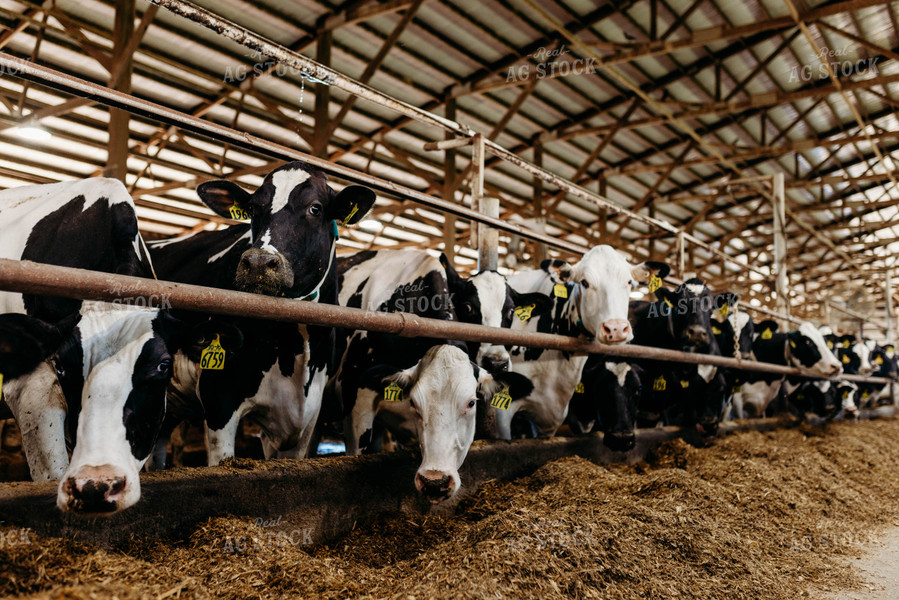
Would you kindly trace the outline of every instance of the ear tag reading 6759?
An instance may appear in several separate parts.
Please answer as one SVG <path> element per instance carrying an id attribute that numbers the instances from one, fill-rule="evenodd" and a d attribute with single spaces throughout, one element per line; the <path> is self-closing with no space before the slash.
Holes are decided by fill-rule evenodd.
<path id="1" fill-rule="evenodd" d="M 220 343 L 219 335 L 216 335 L 214 339 L 207 348 L 202 351 L 200 365 L 202 370 L 223 370 L 225 363 L 225 359 L 226 353 Z"/>
<path id="2" fill-rule="evenodd" d="M 490 406 L 496 408 L 503 410 L 508 410 L 512 400 L 508 387 L 504 387 L 502 390 L 494 394 L 490 402 Z"/>
<path id="3" fill-rule="evenodd" d="M 564 299 L 568 299 L 568 291 L 565 285 L 560 283 L 553 286 L 553 293 L 555 297 Z"/>
<path id="4" fill-rule="evenodd" d="M 529 320 L 535 307 L 535 304 L 532 304 L 524 306 L 517 307 L 513 310 L 518 319 L 523 322 Z"/>
<path id="5" fill-rule="evenodd" d="M 229 208 L 229 212 L 232 218 L 236 220 L 250 220 L 251 218 L 248 212 L 243 209 L 236 204 L 234 204 Z"/>
<path id="6" fill-rule="evenodd" d="M 401 387 L 395 382 L 391 382 L 384 390 L 384 397 L 385 401 L 392 402 L 401 402 L 403 399 L 403 391 Z"/>

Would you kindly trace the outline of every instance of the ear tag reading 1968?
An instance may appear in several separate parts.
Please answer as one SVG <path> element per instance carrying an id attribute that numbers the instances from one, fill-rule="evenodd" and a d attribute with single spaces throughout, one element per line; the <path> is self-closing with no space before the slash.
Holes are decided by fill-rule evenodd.
<path id="1" fill-rule="evenodd" d="M 575 393 L 580 394 L 584 394 L 585 392 L 585 388 L 583 383 L 582 381 L 577 384 L 577 385 L 575 389 Z"/>
<path id="2" fill-rule="evenodd" d="M 503 410 L 508 410 L 510 406 L 512 399 L 506 386 L 502 390 L 494 394 L 490 402 L 490 406 L 496 408 Z"/>
<path id="3" fill-rule="evenodd" d="M 653 385 L 653 391 L 666 391 L 667 383 L 664 376 L 659 376 L 654 380 Z"/>
<path id="4" fill-rule="evenodd" d="M 568 298 L 568 292 L 567 287 L 563 284 L 555 284 L 553 287 L 553 293 L 555 297 L 566 299 Z"/>
<path id="5" fill-rule="evenodd" d="M 200 365 L 202 370 L 222 370 L 224 367 L 226 353 L 220 343 L 219 335 L 216 335 L 214 339 L 207 348 L 202 351 Z"/>
<path id="6" fill-rule="evenodd" d="M 358 204 L 354 204 L 352 209 L 343 221 L 342 224 L 345 226 L 349 223 L 358 210 Z"/>
<path id="7" fill-rule="evenodd" d="M 391 382 L 384 390 L 384 397 L 385 401 L 394 402 L 401 402 L 403 399 L 403 391 L 401 387 L 395 382 Z"/>
<path id="8" fill-rule="evenodd" d="M 234 204 L 230 207 L 229 212 L 232 218 L 236 220 L 250 220 L 250 216 L 247 211 L 241 208 L 236 204 Z"/>
<path id="9" fill-rule="evenodd" d="M 760 335 L 761 339 L 765 340 L 769 340 L 773 338 L 773 333 L 771 329 L 770 328 L 766 328 Z"/>
<path id="10" fill-rule="evenodd" d="M 657 274 L 653 274 L 650 278 L 647 288 L 648 288 L 649 293 L 653 293 L 657 290 L 662 286 L 662 280 Z"/>
<path id="11" fill-rule="evenodd" d="M 531 305 L 516 307 L 514 312 L 517 317 L 520 321 L 526 321 L 530 319 L 532 314 L 533 309 L 535 308 L 535 304 L 529 304 Z"/>

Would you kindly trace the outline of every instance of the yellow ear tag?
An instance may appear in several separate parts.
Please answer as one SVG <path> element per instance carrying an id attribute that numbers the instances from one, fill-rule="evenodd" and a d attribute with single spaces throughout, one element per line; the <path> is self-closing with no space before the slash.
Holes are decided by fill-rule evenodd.
<path id="1" fill-rule="evenodd" d="M 577 385 L 575 389 L 575 393 L 580 394 L 584 394 L 585 390 L 583 382 L 582 381 L 577 384 Z"/>
<path id="2" fill-rule="evenodd" d="M 220 370 L 224 369 L 226 353 L 220 343 L 219 335 L 217 334 L 214 339 L 201 353 L 201 358 L 200 365 L 202 370 Z"/>
<path id="3" fill-rule="evenodd" d="M 681 380 L 680 383 L 681 387 L 684 388 L 688 388 L 689 386 L 689 381 L 687 380 Z"/>
<path id="4" fill-rule="evenodd" d="M 503 410 L 508 410 L 510 406 L 512 399 L 508 391 L 508 387 L 504 387 L 502 390 L 494 394 L 490 402 L 490 406 L 496 408 Z"/>
<path id="5" fill-rule="evenodd" d="M 892 359 L 894 356 L 894 350 L 892 346 L 891 346 L 887 348 L 886 354 L 888 358 Z"/>
<path id="6" fill-rule="evenodd" d="M 722 330 L 719 328 L 713 325 L 712 327 L 712 331 L 714 335 L 720 335 L 722 334 Z"/>
<path id="7" fill-rule="evenodd" d="M 4 374 L 0 373 L 0 398 L 2 398 L 2 389 L 3 379 L 3 375 Z"/>
<path id="8" fill-rule="evenodd" d="M 401 402 L 403 399 L 403 390 L 396 382 L 392 382 L 384 388 L 384 400 L 390 402 Z"/>
<path id="9" fill-rule="evenodd" d="M 666 391 L 667 383 L 664 376 L 660 376 L 655 379 L 653 383 L 653 391 Z"/>
<path id="10" fill-rule="evenodd" d="M 232 218 L 236 220 L 250 220 L 251 218 L 248 212 L 241 208 L 237 204 L 233 204 L 229 209 L 229 212 Z"/>
<path id="11" fill-rule="evenodd" d="M 847 355 L 843 355 L 842 360 L 843 363 L 845 364 L 849 364 L 850 362 L 850 357 Z"/>
<path id="12" fill-rule="evenodd" d="M 728 316 L 729 310 L 729 305 L 725 303 L 723 306 L 718 309 L 719 314 L 724 317 Z"/>
<path id="13" fill-rule="evenodd" d="M 862 393 L 862 399 L 868 399 L 870 396 L 869 392 L 866 391 Z"/>
<path id="14" fill-rule="evenodd" d="M 834 345 L 832 341 L 829 340 L 826 342 L 828 349 L 832 350 L 834 349 Z"/>
<path id="15" fill-rule="evenodd" d="M 760 335 L 761 339 L 765 340 L 769 340 L 773 338 L 773 333 L 771 329 L 770 328 L 766 328 Z"/>
<path id="16" fill-rule="evenodd" d="M 740 385 L 732 387 L 732 393 L 737 394 L 735 393 L 740 393 L 742 390 L 742 385 Z"/>
<path id="17" fill-rule="evenodd" d="M 535 308 L 535 304 L 531 304 L 526 306 L 517 307 L 513 310 L 515 314 L 521 322 L 526 321 L 530 319 L 532 314 L 533 309 Z"/>
<path id="18" fill-rule="evenodd" d="M 875 364 L 882 365 L 884 361 L 883 362 L 883 357 L 878 355 L 878 356 L 875 357 L 872 362 Z"/>
<path id="19" fill-rule="evenodd" d="M 673 308 L 673 304 L 668 298 L 664 298 L 663 300 L 665 304 L 669 306 L 671 308 Z"/>
<path id="20" fill-rule="evenodd" d="M 346 226 L 347 225 L 358 210 L 358 204 L 354 204 L 352 209 L 350 212 L 345 218 L 342 222 L 342 225 Z"/>
<path id="21" fill-rule="evenodd" d="M 842 399 L 845 400 L 849 398 L 850 392 L 849 390 L 845 390 L 842 395 Z"/>
<path id="22" fill-rule="evenodd" d="M 851 346 L 851 342 L 847 340 L 841 343 L 841 347 L 844 348 L 848 348 Z"/>
<path id="23" fill-rule="evenodd" d="M 650 279 L 648 285 L 648 289 L 649 293 L 653 293 L 657 290 L 662 286 L 662 280 L 657 274 L 653 274 Z"/>
<path id="24" fill-rule="evenodd" d="M 568 299 L 568 292 L 567 287 L 563 284 L 555 284 L 553 287 L 553 293 L 555 297 L 559 298 Z"/>

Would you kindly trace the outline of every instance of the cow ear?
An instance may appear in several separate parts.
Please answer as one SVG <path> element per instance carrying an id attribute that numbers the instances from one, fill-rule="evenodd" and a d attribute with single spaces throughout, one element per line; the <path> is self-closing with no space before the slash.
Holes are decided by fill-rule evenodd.
<path id="1" fill-rule="evenodd" d="M 352 185 L 346 187 L 334 196 L 328 206 L 327 217 L 343 225 L 354 225 L 365 217 L 374 204 L 376 197 L 374 191 L 362 186 Z"/>
<path id="2" fill-rule="evenodd" d="M 515 307 L 525 307 L 533 304 L 534 306 L 532 313 L 539 314 L 551 308 L 554 300 L 547 295 L 539 292 L 520 293 L 509 287 L 510 291 L 510 296 Z"/>
<path id="3" fill-rule="evenodd" d="M 716 295 L 713 300 L 713 304 L 718 313 L 722 317 L 727 317 L 731 308 L 737 304 L 739 300 L 739 295 L 730 292 L 726 292 L 721 294 Z"/>
<path id="4" fill-rule="evenodd" d="M 541 262 L 540 268 L 549 274 L 554 283 L 566 283 L 572 278 L 572 267 L 564 261 L 556 259 L 547 259 Z"/>
<path id="5" fill-rule="evenodd" d="M 449 288 L 452 290 L 458 289 L 464 282 L 463 278 L 458 273 L 448 259 L 445 253 L 441 253 L 439 260 L 445 271 Z"/>
<path id="6" fill-rule="evenodd" d="M 239 351 L 244 343 L 244 336 L 241 330 L 232 324 L 214 320 L 207 320 L 189 329 L 182 340 L 181 348 L 193 362 L 199 362 L 203 351 L 218 337 L 220 345 L 227 353 Z"/>
<path id="7" fill-rule="evenodd" d="M 402 400 L 409 400 L 408 395 L 413 386 L 418 365 L 416 365 L 405 370 L 391 365 L 378 365 L 367 370 L 362 377 L 362 383 L 364 386 L 377 391 L 383 394 L 387 388 L 394 384 L 402 390 Z"/>
<path id="8" fill-rule="evenodd" d="M 10 378 L 30 372 L 44 360 L 56 352 L 62 342 L 63 335 L 59 328 L 32 317 L 20 314 L 0 314 L 0 373 Z"/>
<path id="9" fill-rule="evenodd" d="M 647 261 L 632 268 L 631 275 L 632 280 L 639 283 L 648 283 L 651 277 L 654 275 L 660 278 L 665 278 L 670 272 L 670 267 L 664 263 L 653 261 Z"/>
<path id="10" fill-rule="evenodd" d="M 252 196 L 235 183 L 225 180 L 215 180 L 202 183 L 197 187 L 197 192 L 201 200 L 216 214 L 224 218 L 235 219 L 240 217 L 236 212 L 250 213 L 250 201 Z M 231 208 L 236 209 L 233 213 Z"/>
<path id="11" fill-rule="evenodd" d="M 777 331 L 779 326 L 777 322 L 769 319 L 761 322 L 756 325 L 756 331 L 760 331 L 769 330 L 773 332 Z"/>

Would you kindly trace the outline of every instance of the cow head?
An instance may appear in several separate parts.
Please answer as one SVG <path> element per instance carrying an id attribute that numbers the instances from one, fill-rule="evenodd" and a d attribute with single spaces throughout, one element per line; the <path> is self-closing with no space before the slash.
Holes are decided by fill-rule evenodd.
<path id="1" fill-rule="evenodd" d="M 449 262 L 445 254 L 441 254 L 440 261 L 446 272 L 448 286 L 451 296 L 454 310 L 459 321 L 493 327 L 510 327 L 516 307 L 533 305 L 538 313 L 552 302 L 545 294 L 537 292 L 529 293 L 520 293 L 512 289 L 508 284 L 505 277 L 495 271 L 482 271 L 467 279 L 460 276 Z M 468 342 L 469 354 L 472 360 L 490 372 L 499 372 L 508 370 L 511 360 L 507 350 L 502 345 L 494 345 L 489 342 Z"/>
<path id="2" fill-rule="evenodd" d="M 612 344 L 625 343 L 633 339 L 633 333 L 628 320 L 629 296 L 634 283 L 647 283 L 653 275 L 663 279 L 671 269 L 663 263 L 647 262 L 632 266 L 621 253 L 607 245 L 600 245 L 589 250 L 577 264 L 569 265 L 563 261 L 550 259 L 542 262 L 541 268 L 548 273 L 554 284 L 563 285 L 569 290 L 568 296 L 574 303 L 581 326 L 603 343 Z"/>
<path id="3" fill-rule="evenodd" d="M 840 362 L 828 347 L 824 338 L 819 330 L 812 323 L 804 322 L 795 330 L 786 333 L 789 346 L 789 356 L 793 366 L 810 370 L 816 374 L 825 377 L 831 377 L 839 375 L 844 371 Z M 777 330 L 777 323 L 769 320 L 759 324 L 756 329 L 763 338 L 766 331 L 773 332 Z"/>
<path id="4" fill-rule="evenodd" d="M 897 374 L 897 365 L 899 362 L 893 346 L 889 344 L 884 346 L 877 345 L 871 350 L 869 358 L 875 375 L 885 377 L 896 378 Z"/>
<path id="5" fill-rule="evenodd" d="M 301 162 L 291 162 L 271 172 L 252 195 L 230 181 L 212 181 L 201 184 L 197 190 L 200 197 L 215 213 L 226 218 L 250 218 L 252 237 L 251 248 L 243 252 L 237 268 L 235 283 L 239 290 L 272 295 L 315 300 L 330 269 L 337 237 L 337 223 L 355 224 L 365 216 L 375 201 L 375 194 L 362 186 L 348 186 L 337 194 L 328 185 L 323 171 Z"/>
<path id="6" fill-rule="evenodd" d="M 691 278 L 674 290 L 662 287 L 654 292 L 660 301 L 658 312 L 668 318 L 669 332 L 682 351 L 708 353 L 712 349 L 714 340 L 711 323 L 711 314 L 727 305 L 733 294 L 721 294 L 713 296 L 704 282 L 697 278 Z"/>
<path id="7" fill-rule="evenodd" d="M 58 378 L 69 406 L 68 435 L 74 446 L 70 463 L 59 484 L 57 504 L 62 511 L 91 514 L 112 513 L 133 505 L 140 497 L 139 471 L 152 451 L 166 408 L 166 386 L 171 376 L 173 356 L 177 348 L 181 325 L 166 313 L 159 310 L 86 303 L 71 336 L 63 343 L 55 357 Z"/>
<path id="8" fill-rule="evenodd" d="M 506 389 L 513 399 L 523 397 L 534 391 L 530 380 L 520 374 L 509 372 L 492 375 L 471 362 L 466 353 L 457 346 L 447 344 L 432 347 L 416 365 L 382 378 L 383 383 L 396 383 L 403 391 L 403 401 L 409 403 L 414 417 L 417 438 L 421 447 L 422 461 L 414 480 L 417 490 L 434 504 L 454 496 L 460 486 L 459 470 L 474 438 L 476 425 L 476 407 L 479 399 L 489 402 L 495 393 Z"/>
<path id="9" fill-rule="evenodd" d="M 753 323 L 747 312 L 736 310 L 736 305 L 739 299 L 738 295 L 731 293 L 723 293 L 718 300 L 718 305 L 713 314 L 712 331 L 716 338 L 722 355 L 730 357 L 735 356 L 735 349 L 742 359 L 753 359 L 752 347 L 754 328 Z"/>
<path id="10" fill-rule="evenodd" d="M 641 370 L 637 365 L 625 362 L 605 361 L 598 373 L 598 414 L 604 435 L 603 444 L 614 451 L 626 451 L 635 447 L 635 433 L 636 415 L 642 391 Z"/>

